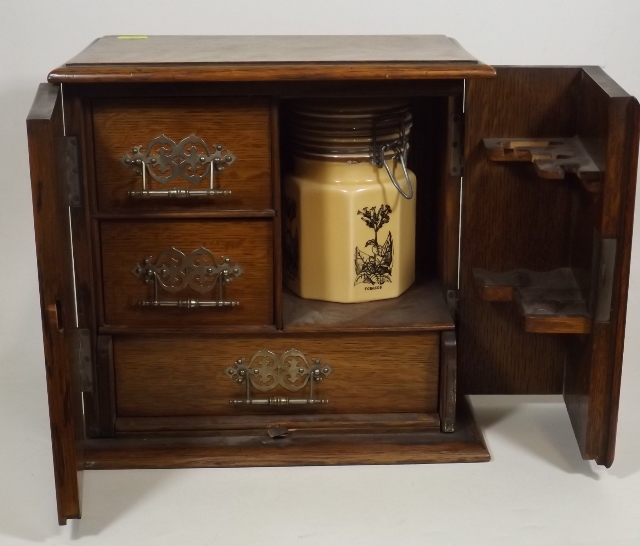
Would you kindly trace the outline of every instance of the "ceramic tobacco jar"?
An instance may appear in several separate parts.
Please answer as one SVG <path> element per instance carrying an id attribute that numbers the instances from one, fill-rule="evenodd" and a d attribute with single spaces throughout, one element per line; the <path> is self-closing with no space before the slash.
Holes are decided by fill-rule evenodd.
<path id="1" fill-rule="evenodd" d="M 283 249 L 285 282 L 288 288 L 303 298 L 346 303 L 373 301 L 397 297 L 409 288 L 415 280 L 415 255 L 416 177 L 406 166 L 411 118 L 408 106 L 402 103 L 360 100 L 356 102 L 342 101 L 338 103 L 307 102 L 293 109 L 290 127 L 294 149 L 293 168 L 284 185 Z"/>

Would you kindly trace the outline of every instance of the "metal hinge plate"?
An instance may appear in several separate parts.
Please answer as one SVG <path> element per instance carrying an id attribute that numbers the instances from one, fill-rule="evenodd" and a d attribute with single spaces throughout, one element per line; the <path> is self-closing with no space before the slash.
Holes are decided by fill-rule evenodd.
<path id="1" fill-rule="evenodd" d="M 62 139 L 64 166 L 63 174 L 67 187 L 68 203 L 70 207 L 82 207 L 79 168 L 78 143 L 77 137 L 63 137 Z"/>
<path id="2" fill-rule="evenodd" d="M 83 392 L 93 392 L 93 381 L 90 334 L 88 329 L 79 329 L 75 331 L 75 348 L 78 368 L 80 372 Z"/>
<path id="3" fill-rule="evenodd" d="M 596 322 L 605 323 L 611 321 L 613 288 L 617 249 L 617 239 L 601 239 L 599 247 L 598 258 L 596 262 L 598 266 L 594 273 L 597 279 L 596 290 L 596 296 L 594 316 Z"/>

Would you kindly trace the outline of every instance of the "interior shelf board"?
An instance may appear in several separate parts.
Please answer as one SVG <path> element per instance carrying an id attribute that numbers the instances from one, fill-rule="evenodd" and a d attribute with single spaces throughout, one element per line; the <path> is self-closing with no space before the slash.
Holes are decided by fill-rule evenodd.
<path id="1" fill-rule="evenodd" d="M 397 298 L 372 302 L 346 304 L 304 299 L 287 290 L 283 293 L 284 330 L 292 332 L 341 332 L 345 331 L 356 332 L 367 332 L 379 330 L 428 331 L 438 331 L 453 330 L 455 326 L 442 289 L 436 281 L 415 283 L 410 289 Z"/>
<path id="2" fill-rule="evenodd" d="M 523 327 L 526 332 L 558 334 L 564 333 L 577 334 L 590 334 L 592 318 L 572 271 L 570 268 L 561 268 L 547 272 L 536 272 L 524 269 L 500 273 L 479 269 L 473 269 L 476 293 L 481 300 L 495 302 L 514 302 L 523 320 Z"/>
<path id="3" fill-rule="evenodd" d="M 602 190 L 604 179 L 604 169 L 599 166 L 598 162 L 589 152 L 579 137 L 570 138 L 487 138 L 483 139 L 486 152 L 490 160 L 498 162 L 529 162 L 533 164 L 537 174 L 543 179 L 559 180 L 564 179 L 567 172 L 576 175 L 587 191 L 596 193 Z"/>

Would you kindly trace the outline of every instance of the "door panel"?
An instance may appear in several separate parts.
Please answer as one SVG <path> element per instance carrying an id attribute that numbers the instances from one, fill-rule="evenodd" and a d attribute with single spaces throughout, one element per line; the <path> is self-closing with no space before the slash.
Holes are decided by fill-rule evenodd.
<path id="1" fill-rule="evenodd" d="M 611 312 L 595 317 L 591 336 L 570 339 L 565 376 L 564 397 L 583 457 L 610 466 L 614 457 L 626 312 L 637 171 L 639 110 L 638 101 L 623 90 L 599 68 L 584 68 L 581 84 L 577 123 L 577 132 L 594 157 L 599 157 L 605 171 L 603 191 L 592 212 L 595 259 L 602 279 L 593 290 L 594 306 L 608 283 L 612 288 L 610 299 L 605 296 L 604 301 Z M 607 265 L 604 245 L 615 249 L 615 260 Z M 575 251 L 572 256 L 574 269 L 579 258 Z M 602 271 L 603 265 L 610 269 Z"/>
<path id="2" fill-rule="evenodd" d="M 52 444 L 59 524 L 66 524 L 67 518 L 79 518 L 81 514 L 81 480 L 84 463 L 83 452 L 84 425 L 82 416 L 81 385 L 79 376 L 75 338 L 77 334 L 73 282 L 68 197 L 62 173 L 63 133 L 62 100 L 59 86 L 41 84 L 27 119 L 27 123 L 39 283 Z"/>
<path id="3" fill-rule="evenodd" d="M 599 69 L 498 67 L 495 80 L 469 81 L 466 96 L 465 175 L 463 190 L 459 325 L 459 383 L 462 393 L 513 394 L 544 394 L 563 393 L 583 457 L 608 465 L 612 463 L 626 304 L 637 156 L 638 102 L 626 94 Z M 591 320 L 590 334 L 531 334 L 524 331 L 517 302 L 540 287 L 525 284 L 533 278 L 528 272 L 555 272 L 568 272 L 574 297 L 582 302 Z M 515 162 L 491 161 L 482 139 L 556 139 L 576 137 L 598 168 L 599 181 L 595 184 L 568 173 L 552 181 L 541 177 L 540 171 L 520 157 Z M 476 294 L 473 270 L 478 268 L 499 274 L 524 269 L 526 273 L 502 277 L 521 280 L 513 306 Z M 552 299 L 559 314 L 568 288 L 553 286 L 543 295 Z M 596 310 L 608 305 L 606 284 L 613 285 L 610 316 L 606 322 Z M 604 274 L 602 267 L 609 254 L 601 249 L 616 247 L 616 256 Z"/>
<path id="4" fill-rule="evenodd" d="M 565 344 L 560 337 L 527 334 L 518 325 L 517 311 L 510 305 L 480 301 L 474 294 L 473 268 L 501 272 L 524 268 L 536 271 L 547 271 L 569 265 L 568 213 L 571 207 L 571 181 L 543 182 L 529 165 L 517 163 L 496 163 L 487 159 L 482 138 L 515 137 L 571 137 L 575 130 L 575 114 L 580 82 L 580 68 L 557 69 L 510 67 L 498 69 L 496 78 L 482 81 L 470 80 L 467 85 L 465 114 L 466 120 L 462 216 L 459 321 L 459 388 L 463 394 L 559 394 L 562 390 Z"/>

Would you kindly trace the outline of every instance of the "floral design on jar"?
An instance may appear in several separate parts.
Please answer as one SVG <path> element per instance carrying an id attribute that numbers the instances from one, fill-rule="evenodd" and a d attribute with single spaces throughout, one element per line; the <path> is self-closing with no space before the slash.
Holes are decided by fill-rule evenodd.
<path id="1" fill-rule="evenodd" d="M 366 289 L 373 289 L 373 287 L 380 287 L 386 282 L 392 282 L 393 250 L 393 239 L 390 231 L 384 243 L 380 244 L 378 240 L 378 233 L 383 225 L 387 224 L 392 210 L 389 205 L 382 204 L 378 207 L 366 207 L 356 212 L 370 229 L 374 229 L 374 238 L 365 242 L 365 249 L 371 247 L 371 255 L 356 246 L 355 253 L 355 265 L 356 279 L 354 285 L 363 283 L 369 285 Z"/>

